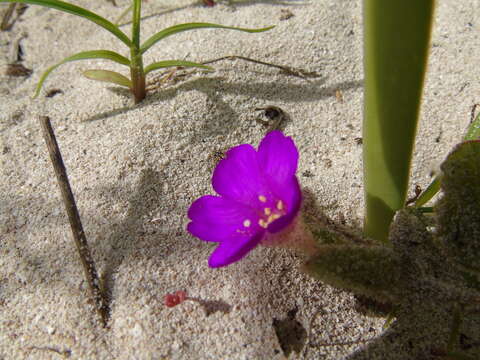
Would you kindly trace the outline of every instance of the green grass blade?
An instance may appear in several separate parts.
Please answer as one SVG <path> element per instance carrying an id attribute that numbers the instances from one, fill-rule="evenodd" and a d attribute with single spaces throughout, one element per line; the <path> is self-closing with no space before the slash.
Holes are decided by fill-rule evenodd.
<path id="1" fill-rule="evenodd" d="M 134 45 L 135 49 L 139 49 L 140 45 L 140 32 L 141 10 L 141 6 L 142 0 L 133 0 L 132 21 L 132 41 Z"/>
<path id="2" fill-rule="evenodd" d="M 115 25 L 118 26 L 120 25 L 120 23 L 125 16 L 133 9 L 133 5 L 131 5 L 125 9 L 119 16 L 115 21 Z"/>
<path id="3" fill-rule="evenodd" d="M 202 64 L 189 61 L 175 60 L 166 60 L 164 61 L 156 62 L 149 65 L 144 69 L 145 74 L 158 69 L 172 67 L 195 67 L 204 69 L 209 70 L 213 70 L 213 68 Z"/>
<path id="4" fill-rule="evenodd" d="M 99 70 L 93 69 L 91 70 L 87 70 L 83 72 L 83 75 L 89 79 L 99 81 L 113 83 L 124 87 L 131 88 L 131 82 L 128 78 L 121 74 L 113 71 L 105 70 Z"/>
<path id="5" fill-rule="evenodd" d="M 142 54 L 159 41 L 167 37 L 184 31 L 209 28 L 214 28 L 227 29 L 241 31 L 251 33 L 255 33 L 267 31 L 273 28 L 274 26 L 264 28 L 256 29 L 251 29 L 235 27 L 225 26 L 217 24 L 207 23 L 184 23 L 167 28 L 153 35 L 143 43 L 140 49 L 140 53 Z"/>
<path id="6" fill-rule="evenodd" d="M 414 206 L 417 208 L 422 206 L 430 200 L 437 194 L 440 189 L 440 179 L 441 175 L 439 173 L 434 179 L 427 188 L 427 189 L 423 191 L 416 201 Z M 480 140 L 480 112 L 475 119 L 471 122 L 463 139 L 463 141 Z"/>
<path id="7" fill-rule="evenodd" d="M 434 197 L 438 192 L 440 189 L 440 177 L 438 176 L 437 175 L 427 188 L 420 195 L 415 202 L 414 207 L 417 208 L 421 207 Z"/>
<path id="8" fill-rule="evenodd" d="M 416 130 L 429 44 L 434 4 L 434 0 L 364 0 L 364 67 L 365 79 L 363 137 L 364 181 L 366 212 L 364 231 L 366 236 L 382 241 L 388 241 L 389 226 L 395 212 L 404 206 L 407 191 L 412 153 Z"/>
<path id="9" fill-rule="evenodd" d="M 69 62 L 81 60 L 92 59 L 104 59 L 111 60 L 120 64 L 128 66 L 130 65 L 130 61 L 125 57 L 115 52 L 107 50 L 94 50 L 92 51 L 87 51 L 78 53 L 64 59 L 60 62 L 52 66 L 45 71 L 40 78 L 35 92 L 34 97 L 38 96 L 44 82 L 50 73 L 58 67 L 63 64 Z"/>
<path id="10" fill-rule="evenodd" d="M 480 139 L 480 112 L 475 119 L 471 122 L 464 137 L 464 141 L 475 140 L 476 140 Z"/>
<path id="11" fill-rule="evenodd" d="M 120 40 L 125 43 L 128 47 L 132 47 L 132 41 L 115 25 L 106 19 L 88 10 L 78 6 L 64 2 L 56 0 L 0 0 L 2 2 L 13 3 L 13 2 L 30 4 L 43 6 L 55 9 L 75 15 L 85 18 L 93 22 L 102 27 L 114 35 Z"/>

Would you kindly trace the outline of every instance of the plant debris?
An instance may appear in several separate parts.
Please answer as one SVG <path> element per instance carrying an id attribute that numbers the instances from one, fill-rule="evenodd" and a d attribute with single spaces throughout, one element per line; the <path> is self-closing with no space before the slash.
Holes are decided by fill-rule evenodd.
<path id="1" fill-rule="evenodd" d="M 279 19 L 281 20 L 279 21 L 284 21 L 289 19 L 295 16 L 292 12 L 287 9 L 281 9 L 280 12 L 281 14 Z"/>
<path id="2" fill-rule="evenodd" d="M 264 111 L 263 116 L 268 120 L 264 120 L 259 117 L 255 119 L 256 122 L 263 125 L 267 127 L 266 133 L 275 130 L 280 130 L 283 126 L 287 119 L 285 112 L 280 108 L 276 106 L 270 105 L 269 106 L 260 108 L 256 108 L 255 111 Z"/>
<path id="3" fill-rule="evenodd" d="M 56 88 L 48 90 L 45 96 L 48 98 L 51 98 L 58 94 L 63 94 L 63 91 L 61 89 L 57 89 Z"/>
<path id="4" fill-rule="evenodd" d="M 32 74 L 32 70 L 27 68 L 23 65 L 19 63 L 13 63 L 7 65 L 6 75 L 12 77 L 28 77 Z"/>

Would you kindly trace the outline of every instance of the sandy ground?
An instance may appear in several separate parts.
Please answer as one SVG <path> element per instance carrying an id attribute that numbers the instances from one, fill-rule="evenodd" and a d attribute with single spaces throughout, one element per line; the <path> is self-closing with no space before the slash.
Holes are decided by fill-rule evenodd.
<path id="1" fill-rule="evenodd" d="M 151 0 L 143 7 L 142 39 L 172 24 L 187 22 L 210 22 L 246 27 L 277 25 L 274 30 L 257 35 L 221 30 L 202 30 L 184 33 L 164 40 L 146 54 L 145 63 L 167 59 L 207 60 L 226 55 L 239 55 L 316 72 L 321 76 L 306 81 L 263 66 L 239 61 L 215 63 L 215 73 L 198 73 L 172 81 L 150 93 L 144 102 L 135 106 L 129 94 L 113 86 L 84 79 L 80 72 L 93 67 L 124 71 L 120 66 L 102 61 L 86 61 L 63 65 L 49 77 L 39 99 L 30 98 L 43 70 L 70 54 L 85 50 L 110 49 L 127 55 L 127 49 L 107 32 L 80 18 L 31 5 L 8 32 L 0 32 L 0 154 L 1 170 L 0 205 L 0 359 L 286 359 L 391 359 L 426 358 L 433 343 L 445 341 L 418 322 L 407 336 L 394 327 L 383 333 L 384 319 L 360 314 L 354 296 L 311 279 L 297 270 L 301 259 L 285 250 L 259 247 L 241 262 L 223 269 L 209 269 L 206 261 L 213 247 L 190 236 L 185 230 L 188 205 L 199 196 L 212 192 L 210 181 L 215 153 L 241 143 L 258 144 L 266 129 L 255 121 L 258 106 L 276 105 L 289 115 L 284 132 L 293 137 L 301 153 L 298 175 L 305 192 L 317 199 L 317 210 L 358 230 L 363 214 L 361 143 L 362 97 L 362 21 L 360 1 L 332 0 L 254 0 L 224 1 L 210 9 L 192 0 Z M 461 137 L 470 119 L 470 106 L 479 101 L 478 62 L 480 58 L 479 0 L 444 1 L 438 3 L 427 84 L 413 166 L 412 185 L 427 186 L 430 172 Z M 37 118 L 42 114 L 51 117 L 91 248 L 101 276 L 111 297 L 109 329 L 102 329 L 88 303 L 86 285 Z M 128 1 L 120 0 L 117 7 L 106 1 L 82 1 L 77 3 L 113 20 L 126 8 Z M 22 64 L 34 72 L 28 77 L 7 77 L 5 64 L 12 62 L 18 43 L 23 51 Z M 164 294 L 182 289 L 199 301 L 188 301 L 172 309 L 163 305 Z M 439 324 L 439 333 L 445 335 L 439 313 L 425 321 Z M 54 88 L 62 91 L 51 98 L 45 95 Z M 293 338 L 285 339 L 281 330 L 286 328 Z M 287 11 L 294 15 L 285 21 L 280 19 Z"/>

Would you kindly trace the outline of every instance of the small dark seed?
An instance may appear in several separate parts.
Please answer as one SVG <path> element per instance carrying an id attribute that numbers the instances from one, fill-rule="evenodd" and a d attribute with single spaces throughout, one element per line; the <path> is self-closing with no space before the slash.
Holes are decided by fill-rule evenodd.
<path id="1" fill-rule="evenodd" d="M 48 90 L 47 94 L 46 92 L 46 97 L 49 98 L 53 97 L 58 94 L 62 94 L 64 92 L 60 89 L 50 89 L 52 90 Z"/>

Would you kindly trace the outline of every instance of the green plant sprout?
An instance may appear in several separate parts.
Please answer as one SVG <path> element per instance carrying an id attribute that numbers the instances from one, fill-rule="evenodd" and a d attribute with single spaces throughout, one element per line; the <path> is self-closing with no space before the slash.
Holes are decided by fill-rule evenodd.
<path id="1" fill-rule="evenodd" d="M 444 326 L 451 331 L 444 347 L 438 352 L 446 359 L 478 359 L 478 350 L 472 349 L 469 354 L 457 350 L 464 314 L 480 312 L 480 160 L 480 114 L 475 118 L 473 108 L 471 122 L 461 143 L 453 149 L 441 166 L 441 172 L 416 200 L 413 206 L 407 207 L 405 202 L 410 170 L 410 165 L 426 68 L 434 6 L 434 1 L 364 0 L 364 43 L 365 89 L 363 135 L 364 143 L 364 178 L 366 211 L 363 237 L 345 233 L 334 227 L 313 231 L 317 244 L 317 250 L 304 265 L 305 271 L 323 282 L 390 306 L 392 316 L 407 318 L 416 314 L 411 310 L 426 299 L 421 296 L 438 296 L 427 311 L 434 313 L 440 308 L 451 315 L 451 323 Z M 432 208 L 421 208 L 441 190 L 443 195 Z M 310 226 L 318 226 L 319 220 L 306 219 Z"/>
<path id="2" fill-rule="evenodd" d="M 41 76 L 36 89 L 34 97 L 38 96 L 44 82 L 48 75 L 59 66 L 67 62 L 90 59 L 106 59 L 128 67 L 130 71 L 130 78 L 117 72 L 106 70 L 86 70 L 83 75 L 92 80 L 108 82 L 130 89 L 134 96 L 135 104 L 140 102 L 146 97 L 146 85 L 145 76 L 155 70 L 173 67 L 194 67 L 209 70 L 214 70 L 210 67 L 196 62 L 180 60 L 166 60 L 152 63 L 144 68 L 142 55 L 159 41 L 167 37 L 184 31 L 209 28 L 229 29 L 251 33 L 256 33 L 271 30 L 274 26 L 257 29 L 249 29 L 209 23 L 187 23 L 175 25 L 162 30 L 153 35 L 141 44 L 140 37 L 141 0 L 133 0 L 132 23 L 132 35 L 131 39 L 116 25 L 99 15 L 72 4 L 56 0 L 0 0 L 0 2 L 12 3 L 17 2 L 44 6 L 82 17 L 93 22 L 111 33 L 126 45 L 130 51 L 130 58 L 109 50 L 99 50 L 83 51 L 68 57 L 47 69 Z"/>
<path id="3" fill-rule="evenodd" d="M 453 315 L 450 335 L 444 353 L 452 359 L 472 359 L 477 358 L 455 351 L 459 338 L 459 329 L 465 313 L 479 313 L 480 305 L 480 207 L 480 140 L 469 140 L 456 146 L 441 166 L 443 176 L 440 184 L 443 195 L 435 205 L 433 215 L 426 216 L 413 207 L 403 209 L 398 212 L 391 227 L 389 236 L 390 244 L 383 244 L 367 239 L 355 238 L 351 239 L 334 232 L 327 234 L 316 234 L 318 245 L 318 252 L 307 261 L 304 268 L 309 274 L 330 285 L 350 291 L 357 295 L 369 297 L 382 304 L 388 304 L 393 316 L 408 317 L 412 312 L 412 301 L 418 302 L 420 291 L 430 291 L 438 297 L 435 307 L 446 309 Z M 436 312 L 438 308 L 432 308 L 428 311 Z"/>
<path id="4" fill-rule="evenodd" d="M 392 0 L 364 0 L 364 63 L 365 81 L 363 137 L 364 185 L 366 209 L 364 229 L 365 235 L 379 241 L 388 242 L 389 227 L 396 211 L 404 207 L 407 192 L 411 160 L 415 136 L 430 39 L 430 35 L 434 4 L 434 0 L 416 1 Z"/>

